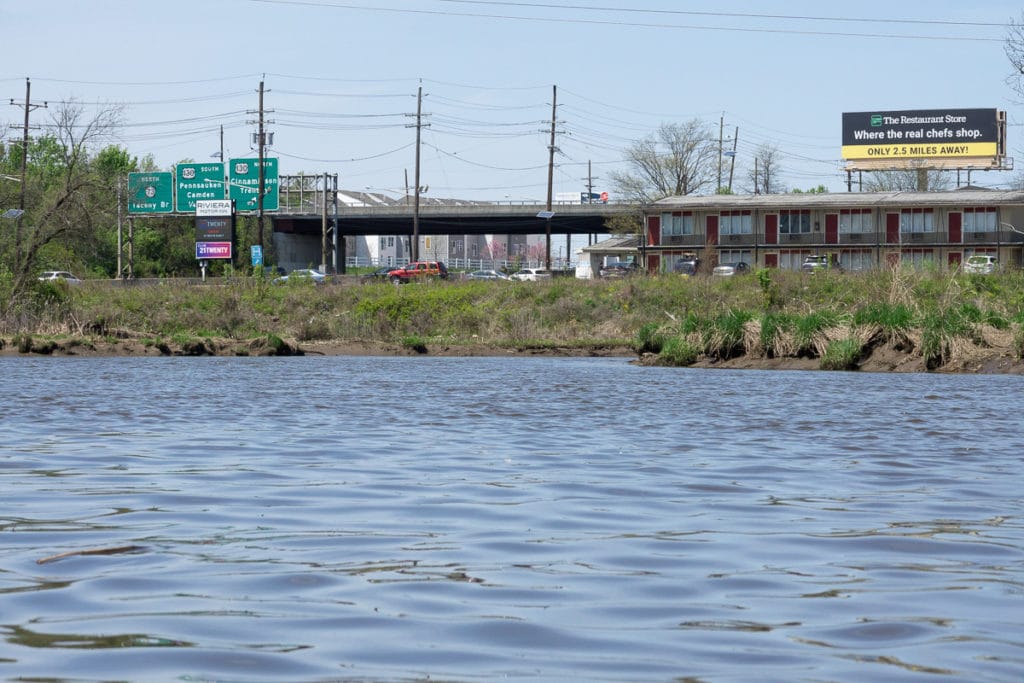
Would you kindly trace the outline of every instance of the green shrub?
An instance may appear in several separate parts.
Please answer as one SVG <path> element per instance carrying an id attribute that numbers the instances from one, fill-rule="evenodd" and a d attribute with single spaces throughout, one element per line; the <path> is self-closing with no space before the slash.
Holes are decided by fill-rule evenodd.
<path id="1" fill-rule="evenodd" d="M 424 339 L 415 335 L 407 335 L 400 338 L 400 343 L 403 347 L 421 354 L 427 353 L 428 349 Z"/>
<path id="2" fill-rule="evenodd" d="M 658 354 L 662 349 L 665 341 L 665 335 L 660 326 L 656 323 L 647 323 L 637 331 L 633 349 L 639 354 L 650 353 Z"/>
<path id="3" fill-rule="evenodd" d="M 853 317 L 853 324 L 860 326 L 876 325 L 880 328 L 885 339 L 892 340 L 904 337 L 914 327 L 914 313 L 907 305 L 884 302 L 878 302 L 865 305 L 856 310 Z"/>
<path id="4" fill-rule="evenodd" d="M 760 322 L 760 342 L 767 357 L 777 357 L 786 355 L 787 351 L 782 342 L 784 335 L 794 328 L 793 316 L 779 312 L 771 312 L 763 315 Z"/>
<path id="5" fill-rule="evenodd" d="M 721 359 L 731 358 L 742 353 L 744 349 L 744 325 L 754 317 L 747 311 L 730 310 L 726 313 L 720 315 L 715 318 L 705 333 L 705 352 L 709 355 Z"/>
<path id="6" fill-rule="evenodd" d="M 842 339 L 834 340 L 828 344 L 820 362 L 821 370 L 857 370 L 863 352 L 863 348 L 860 340 L 854 337 L 847 337 Z"/>
<path id="7" fill-rule="evenodd" d="M 817 354 L 817 336 L 826 329 L 838 325 L 841 319 L 838 313 L 828 310 L 811 313 L 803 316 L 799 316 L 794 319 L 794 329 L 796 354 L 803 356 L 813 356 Z"/>
<path id="8" fill-rule="evenodd" d="M 689 341 L 685 337 L 679 336 L 674 336 L 666 339 L 658 357 L 663 364 L 682 367 L 691 365 L 696 362 L 700 354 L 700 348 Z"/>

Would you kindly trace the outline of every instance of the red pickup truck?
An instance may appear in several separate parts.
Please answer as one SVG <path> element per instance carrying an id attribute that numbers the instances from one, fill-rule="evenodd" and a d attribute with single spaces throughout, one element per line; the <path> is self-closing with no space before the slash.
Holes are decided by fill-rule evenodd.
<path id="1" fill-rule="evenodd" d="M 388 272 L 388 278 L 392 283 L 401 284 L 426 279 L 434 278 L 447 279 L 449 275 L 447 268 L 444 263 L 437 261 L 417 261 L 409 263 L 403 267 L 396 268 Z"/>

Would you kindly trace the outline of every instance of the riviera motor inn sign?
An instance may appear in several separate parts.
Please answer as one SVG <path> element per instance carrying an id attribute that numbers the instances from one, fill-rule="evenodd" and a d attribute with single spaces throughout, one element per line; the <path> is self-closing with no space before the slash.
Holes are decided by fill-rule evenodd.
<path id="1" fill-rule="evenodd" d="M 958 161 L 976 166 L 979 159 L 985 160 L 981 165 L 994 166 L 1005 153 L 1005 113 L 994 109 L 944 109 L 940 110 L 879 111 L 842 114 L 842 157 L 849 162 L 847 168 L 869 168 L 910 166 L 910 162 L 925 160 L 944 167 L 955 166 Z"/>

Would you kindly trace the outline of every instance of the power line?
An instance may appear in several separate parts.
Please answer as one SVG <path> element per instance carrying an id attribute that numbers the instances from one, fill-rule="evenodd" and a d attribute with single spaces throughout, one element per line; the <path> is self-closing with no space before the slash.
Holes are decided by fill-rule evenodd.
<path id="1" fill-rule="evenodd" d="M 806 30 L 776 28 L 654 23 L 595 19 L 580 17 L 544 17 L 417 9 L 380 7 L 334 2 L 307 0 L 245 0 L 252 3 L 293 6 L 306 6 L 324 9 L 356 10 L 418 15 L 496 19 L 502 20 L 642 28 L 798 35 L 825 37 L 839 37 L 911 40 L 985 42 L 1004 42 L 1004 38 L 975 37 L 960 35 L 885 34 L 880 33 Z M 986 24 L 963 22 L 951 22 L 948 27 L 960 27 L 976 25 L 984 27 L 1007 26 L 1003 24 Z M 543 5 L 526 5 L 522 7 L 542 7 L 552 9 L 567 9 L 569 6 Z M 744 15 L 755 19 L 758 15 Z M 619 8 L 611 11 L 627 11 Z M 454 2 L 457 0 L 440 0 Z"/>
<path id="2" fill-rule="evenodd" d="M 953 26 L 973 26 L 1007 28 L 1007 23 L 921 19 L 863 18 L 827 16 L 770 14 L 733 12 L 715 12 L 709 11 L 648 9 L 632 7 L 608 7 L 589 5 L 555 5 L 548 3 L 538 3 L 489 0 L 437 0 L 441 2 L 478 5 L 490 5 L 552 9 L 564 9 L 594 11 L 607 11 L 661 15 L 680 15 L 737 18 L 775 19 L 817 21 L 869 23 L 898 24 L 915 24 Z"/>

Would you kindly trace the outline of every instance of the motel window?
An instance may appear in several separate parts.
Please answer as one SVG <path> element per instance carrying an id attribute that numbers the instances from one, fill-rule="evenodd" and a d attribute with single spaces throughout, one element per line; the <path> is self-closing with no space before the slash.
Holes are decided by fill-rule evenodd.
<path id="1" fill-rule="evenodd" d="M 394 237 L 389 235 L 388 240 L 388 247 L 393 247 L 395 246 Z"/>
<path id="2" fill-rule="evenodd" d="M 872 233 L 875 231 L 874 214 L 871 209 L 843 209 L 840 211 L 839 228 L 839 232 L 843 234 L 849 234 Z"/>
<path id="3" fill-rule="evenodd" d="M 778 267 L 782 270 L 789 270 L 800 271 L 803 262 L 804 256 L 811 253 L 808 251 L 800 251 L 780 250 L 778 258 Z"/>
<path id="4" fill-rule="evenodd" d="M 752 252 L 749 250 L 722 250 L 718 252 L 718 259 L 719 263 L 724 264 L 739 262 L 744 262 L 753 267 Z"/>
<path id="5" fill-rule="evenodd" d="M 805 234 L 811 232 L 810 210 L 782 210 L 779 214 L 779 232 L 782 234 Z"/>
<path id="6" fill-rule="evenodd" d="M 993 232 L 997 230 L 997 215 L 995 207 L 965 208 L 963 212 L 963 230 L 969 232 Z"/>
<path id="7" fill-rule="evenodd" d="M 929 208 L 924 209 L 918 208 L 913 209 L 902 209 L 900 216 L 900 229 L 902 233 L 925 233 L 934 232 L 933 210 Z"/>
<path id="8" fill-rule="evenodd" d="M 752 217 L 750 210 L 744 211 L 724 211 L 720 213 L 719 230 L 719 235 L 731 235 L 752 234 L 753 230 Z"/>
<path id="9" fill-rule="evenodd" d="M 380 247 L 382 251 L 386 248 L 386 238 L 381 236 L 380 241 Z"/>
<path id="10" fill-rule="evenodd" d="M 916 268 L 922 268 L 935 264 L 934 252 L 930 249 L 913 249 L 911 250 L 904 250 L 901 255 L 901 263 Z"/>
<path id="11" fill-rule="evenodd" d="M 865 249 L 863 250 L 845 250 L 839 253 L 839 261 L 841 266 L 848 271 L 861 271 L 870 270 L 875 267 L 875 260 L 871 249 Z"/>
<path id="12" fill-rule="evenodd" d="M 694 234 L 694 219 L 691 213 L 685 213 L 677 212 L 669 213 L 662 213 L 661 220 L 662 236 L 690 235 Z"/>

